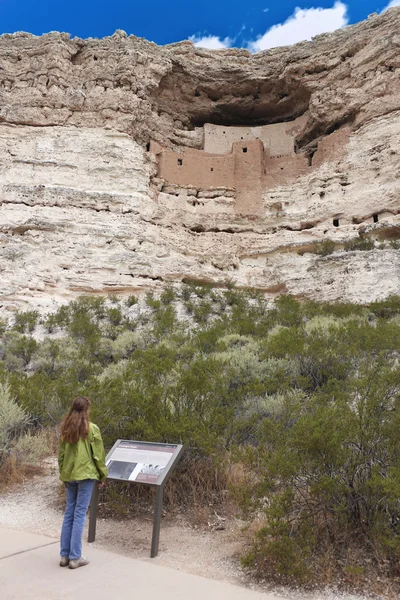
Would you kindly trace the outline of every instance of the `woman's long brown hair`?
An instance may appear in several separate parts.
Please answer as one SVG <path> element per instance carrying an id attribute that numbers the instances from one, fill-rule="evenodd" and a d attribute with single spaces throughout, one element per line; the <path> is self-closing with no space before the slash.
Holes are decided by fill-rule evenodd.
<path id="1" fill-rule="evenodd" d="M 60 430 L 61 439 L 69 443 L 74 444 L 81 438 L 85 439 L 87 437 L 89 429 L 89 419 L 90 399 L 86 397 L 78 397 L 73 400 L 72 407 L 62 422 Z"/>

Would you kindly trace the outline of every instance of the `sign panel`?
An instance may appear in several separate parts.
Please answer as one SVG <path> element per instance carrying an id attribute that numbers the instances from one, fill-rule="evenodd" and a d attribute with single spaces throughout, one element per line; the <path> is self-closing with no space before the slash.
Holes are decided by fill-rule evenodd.
<path id="1" fill-rule="evenodd" d="M 108 478 L 133 482 L 152 484 L 155 485 L 160 484 L 166 474 L 174 462 L 177 451 L 181 446 L 170 444 L 140 442 L 123 440 L 118 440 L 107 456 L 106 460 L 106 464 L 108 468 Z"/>
<path id="2" fill-rule="evenodd" d="M 155 557 L 158 553 L 164 485 L 171 474 L 183 452 L 183 446 L 179 444 L 172 444 L 123 440 L 118 439 L 106 457 L 106 464 L 108 468 L 108 478 L 111 479 L 152 485 L 156 485 L 156 492 L 152 539 L 150 557 Z M 98 498 L 98 486 L 94 485 L 90 508 L 88 542 L 95 542 Z"/>

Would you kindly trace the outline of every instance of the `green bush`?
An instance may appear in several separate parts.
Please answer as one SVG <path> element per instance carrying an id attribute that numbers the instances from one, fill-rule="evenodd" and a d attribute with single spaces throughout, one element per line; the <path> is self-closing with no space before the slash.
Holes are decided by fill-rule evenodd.
<path id="1" fill-rule="evenodd" d="M 123 318 L 123 317 L 122 313 L 120 309 L 116 307 L 114 307 L 107 310 L 107 317 L 112 325 L 118 325 L 122 322 Z"/>
<path id="2" fill-rule="evenodd" d="M 37 311 L 24 311 L 26 312 L 16 313 L 15 318 L 14 329 L 21 333 L 32 332 L 35 328 L 38 320 L 39 314 Z"/>
<path id="3" fill-rule="evenodd" d="M 118 296 L 115 294 L 109 294 L 108 296 L 108 300 L 113 304 L 118 304 L 119 300 Z"/>
<path id="4" fill-rule="evenodd" d="M 146 299 L 146 305 L 154 310 L 157 310 L 161 308 L 161 301 L 154 298 L 154 296 L 153 292 L 148 292 L 147 291 L 145 301 Z"/>
<path id="5" fill-rule="evenodd" d="M 174 290 L 171 285 L 167 285 L 164 289 L 160 297 L 161 302 L 164 304 L 171 304 L 176 298 L 176 294 Z"/>
<path id="6" fill-rule="evenodd" d="M 21 436 L 28 426 L 30 422 L 29 416 L 24 409 L 19 406 L 11 394 L 10 388 L 7 383 L 0 384 L 0 465 L 11 452 L 16 440 Z"/>
<path id="7" fill-rule="evenodd" d="M 400 518 L 399 496 L 400 452 L 397 441 L 400 422 L 400 369 L 398 365 L 398 338 L 400 328 L 381 322 L 372 326 L 353 322 L 342 328 L 335 327 L 334 343 L 321 337 L 316 344 L 303 346 L 299 356 L 304 379 L 302 385 L 307 394 L 297 397 L 287 391 L 281 399 L 280 407 L 260 422 L 259 439 L 260 458 L 265 474 L 262 487 L 258 481 L 264 500 L 266 493 L 269 498 L 265 524 L 256 538 L 252 553 L 255 564 L 261 564 L 265 574 L 305 580 L 320 577 L 318 570 L 318 555 L 335 552 L 338 559 L 345 557 L 350 547 L 373 548 L 386 562 L 388 575 L 395 575 L 394 565 L 400 552 L 398 533 Z"/>
<path id="8" fill-rule="evenodd" d="M 335 243 L 331 240 L 326 240 L 322 242 L 314 245 L 312 252 L 318 255 L 322 256 L 326 256 L 332 254 L 335 250 Z"/>
<path id="9" fill-rule="evenodd" d="M 375 245 L 373 240 L 365 237 L 357 238 L 345 242 L 344 247 L 344 251 L 368 251 L 374 249 Z"/>
<path id="10" fill-rule="evenodd" d="M 126 302 L 126 306 L 129 307 L 136 305 L 138 302 L 137 296 L 131 295 L 127 298 Z"/>

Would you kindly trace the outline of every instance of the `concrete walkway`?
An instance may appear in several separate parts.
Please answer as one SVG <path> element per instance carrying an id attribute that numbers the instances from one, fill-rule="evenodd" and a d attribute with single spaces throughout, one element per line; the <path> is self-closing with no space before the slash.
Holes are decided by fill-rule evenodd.
<path id="1" fill-rule="evenodd" d="M 87 555 L 91 562 L 88 566 L 74 570 L 59 567 L 58 562 L 59 545 L 56 539 L 20 531 L 0 528 L 0 600 L 103 600 L 225 600 L 282 600 L 282 596 L 257 592 L 229 584 L 201 577 L 89 547 Z"/>

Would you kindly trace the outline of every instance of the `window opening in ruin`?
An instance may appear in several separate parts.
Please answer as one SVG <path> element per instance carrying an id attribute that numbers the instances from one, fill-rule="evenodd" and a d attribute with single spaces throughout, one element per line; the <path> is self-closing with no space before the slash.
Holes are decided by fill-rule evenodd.
<path id="1" fill-rule="evenodd" d="M 374 214 L 373 217 L 373 222 L 376 223 L 377 223 L 379 219 L 378 214 Z"/>
<path id="2" fill-rule="evenodd" d="M 150 142 L 147 142 L 146 145 L 146 151 L 149 152 L 150 150 Z"/>
<path id="3" fill-rule="evenodd" d="M 245 147 L 242 149 L 244 153 L 247 153 L 247 147 Z"/>
<path id="4" fill-rule="evenodd" d="M 196 89 L 194 93 L 195 98 L 196 97 L 199 97 L 200 96 L 200 92 Z"/>
<path id="5" fill-rule="evenodd" d="M 214 169 L 212 168 L 209 170 L 214 171 Z"/>
<path id="6" fill-rule="evenodd" d="M 182 166 L 183 162 L 183 159 L 179 158 L 178 157 L 177 163 L 178 161 L 178 166 Z"/>
<path id="7" fill-rule="evenodd" d="M 94 55 L 93 58 L 94 61 L 97 61 L 98 59 L 98 57 Z"/>
<path id="8" fill-rule="evenodd" d="M 333 226 L 335 227 L 339 227 L 339 219 L 335 218 L 334 220 L 333 218 Z"/>

